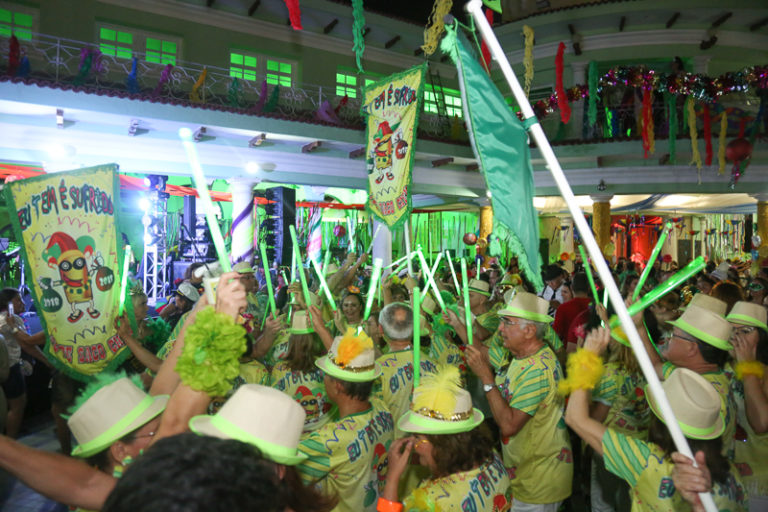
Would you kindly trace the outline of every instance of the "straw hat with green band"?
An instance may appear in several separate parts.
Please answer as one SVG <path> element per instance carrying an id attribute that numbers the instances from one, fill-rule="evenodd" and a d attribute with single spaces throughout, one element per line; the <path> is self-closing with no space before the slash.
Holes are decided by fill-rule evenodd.
<path id="1" fill-rule="evenodd" d="M 689 306 L 681 317 L 668 323 L 693 336 L 719 349 L 727 351 L 733 348 L 729 341 L 732 329 L 728 321 L 724 318 L 709 310 L 696 306 Z"/>
<path id="2" fill-rule="evenodd" d="M 740 301 L 735 303 L 731 311 L 726 317 L 729 322 L 742 325 L 753 326 L 768 331 L 768 312 L 764 306 L 750 302 Z"/>
<path id="3" fill-rule="evenodd" d="M 240 387 L 214 416 L 202 415 L 193 417 L 189 422 L 190 430 L 201 435 L 207 435 L 224 439 L 234 439 L 256 446 L 269 459 L 277 463 L 287 465 L 296 465 L 307 459 L 306 455 L 298 451 L 298 447 L 304 424 L 306 414 L 301 405 L 285 393 L 269 387 L 253 384 L 247 384 Z"/>
<path id="4" fill-rule="evenodd" d="M 498 311 L 498 316 L 507 316 L 516 317 L 536 322 L 549 323 L 555 320 L 547 314 L 549 307 L 549 302 L 542 298 L 530 293 L 521 291 L 515 294 L 507 304 L 502 309 Z"/>
<path id="5" fill-rule="evenodd" d="M 168 395 L 150 396 L 142 390 L 129 378 L 122 377 L 98 389 L 70 416 L 67 423 L 78 444 L 72 451 L 72 456 L 85 458 L 103 451 L 117 441 L 146 424 L 164 411 L 168 400 Z"/>
<path id="6" fill-rule="evenodd" d="M 692 306 L 696 306 L 713 312 L 721 316 L 725 316 L 727 309 L 727 303 L 721 300 L 702 293 L 696 293 L 693 297 L 688 305 L 679 309 L 684 310 Z"/>
<path id="7" fill-rule="evenodd" d="M 316 366 L 332 377 L 349 382 L 368 382 L 377 379 L 381 374 L 381 368 L 375 364 L 375 354 L 371 338 L 363 331 L 357 334 L 354 328 L 348 328 L 344 335 L 336 338 L 326 356 L 321 357 L 315 361 Z"/>
<path id="8" fill-rule="evenodd" d="M 399 419 L 398 426 L 402 431 L 407 432 L 426 434 L 453 434 L 471 431 L 483 421 L 484 417 L 481 411 L 472 407 L 472 399 L 468 391 L 461 387 L 461 378 L 458 368 L 452 365 L 441 365 L 436 373 L 424 375 L 420 384 L 414 391 L 410 410 Z"/>
<path id="9" fill-rule="evenodd" d="M 291 334 L 307 334 L 315 332 L 313 327 L 310 322 L 306 312 L 307 311 L 296 311 L 293 315 L 291 326 L 287 331 Z"/>
<path id="10" fill-rule="evenodd" d="M 720 437 L 725 429 L 725 422 L 721 412 L 721 400 L 720 396 L 713 386 L 705 378 L 693 371 L 683 368 L 676 368 L 662 384 L 663 390 L 681 429 L 686 437 L 694 439 L 714 439 Z M 660 420 L 664 421 L 650 387 L 646 385 L 645 394 L 651 409 Z"/>
<path id="11" fill-rule="evenodd" d="M 490 297 L 490 287 L 489 283 L 481 280 L 475 279 L 471 279 L 468 283 L 469 292 L 478 293 Z"/>

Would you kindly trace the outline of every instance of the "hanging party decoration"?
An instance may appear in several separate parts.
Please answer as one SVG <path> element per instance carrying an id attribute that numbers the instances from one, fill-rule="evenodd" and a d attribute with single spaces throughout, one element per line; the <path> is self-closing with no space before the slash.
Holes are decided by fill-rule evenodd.
<path id="1" fill-rule="evenodd" d="M 362 58 L 365 47 L 363 32 L 365 28 L 365 20 L 363 6 L 363 0 L 352 0 L 353 16 L 353 50 L 355 52 L 357 68 L 360 73 L 364 72 L 362 64 Z"/>
<path id="2" fill-rule="evenodd" d="M 466 233 L 463 237 L 463 241 L 466 245 L 470 245 L 471 246 L 476 244 L 478 239 L 477 235 L 473 233 Z"/>
<path id="3" fill-rule="evenodd" d="M 285 3 L 288 9 L 289 13 L 289 20 L 291 25 L 294 30 L 302 30 L 300 5 L 298 0 L 285 0 Z"/>
<path id="4" fill-rule="evenodd" d="M 700 172 L 702 166 L 702 162 L 697 142 L 696 115 L 695 116 L 694 99 L 690 95 L 686 101 L 687 121 L 691 140 L 692 158 L 690 165 L 695 165 Z"/>
<path id="5" fill-rule="evenodd" d="M 664 99 L 668 113 L 668 123 L 669 127 L 668 142 L 669 164 L 676 165 L 676 141 L 678 130 L 677 103 L 677 97 L 668 92 L 664 92 Z"/>
<path id="6" fill-rule="evenodd" d="M 424 43 L 421 47 L 426 58 L 430 56 L 436 51 L 440 39 L 444 31 L 444 17 L 449 14 L 452 6 L 452 0 L 435 0 L 432 9 L 427 26 L 424 31 Z"/>
<path id="7" fill-rule="evenodd" d="M 241 97 L 240 84 L 239 80 L 235 76 L 230 83 L 228 91 L 228 104 L 233 107 L 239 107 L 241 103 Z"/>
<path id="8" fill-rule="evenodd" d="M 80 54 L 80 61 L 78 73 L 73 82 L 76 85 L 82 85 L 92 69 L 96 72 L 100 72 L 102 70 L 101 63 L 101 51 L 97 49 L 86 48 L 82 48 Z"/>
<path id="9" fill-rule="evenodd" d="M 597 90 L 598 76 L 598 70 L 596 61 L 590 61 L 588 69 L 588 85 L 589 89 L 588 106 L 588 114 L 589 126 L 592 127 L 596 124 L 597 118 L 597 108 L 598 94 Z"/>
<path id="10" fill-rule="evenodd" d="M 424 77 L 427 68 L 425 63 L 403 72 L 395 74 L 364 87 L 362 111 L 366 119 L 366 166 L 368 174 L 368 193 L 367 210 L 391 229 L 408 220 L 412 207 L 412 173 L 415 139 L 423 95 Z"/>
<path id="11" fill-rule="evenodd" d="M 555 60 L 556 82 L 556 91 L 557 103 L 560 113 L 562 123 L 567 124 L 570 118 L 571 112 L 570 107 L 563 83 L 564 59 L 565 44 L 560 41 Z"/>
<path id="12" fill-rule="evenodd" d="M 731 141 L 726 147 L 725 151 L 726 157 L 729 161 L 733 163 L 731 178 L 732 186 L 735 186 L 741 176 L 741 167 L 742 163 L 748 161 L 752 154 L 753 146 L 748 139 L 741 137 Z"/>
<path id="13" fill-rule="evenodd" d="M 707 103 L 702 106 L 702 112 L 705 147 L 705 165 L 709 166 L 712 164 L 713 154 L 713 150 L 711 136 L 711 124 L 710 107 Z"/>
<path id="14" fill-rule="evenodd" d="M 526 97 L 529 95 L 530 87 L 534 77 L 534 63 L 533 56 L 534 34 L 534 30 L 528 25 L 523 25 L 524 45 L 524 57 L 523 61 L 524 69 L 524 86 Z"/>
<path id="15" fill-rule="evenodd" d="M 20 46 L 18 38 L 14 35 L 12 35 L 9 41 L 9 47 L 8 62 L 7 75 L 14 76 L 20 64 Z"/>
<path id="16" fill-rule="evenodd" d="M 157 96 L 161 93 L 164 86 L 170 79 L 172 70 L 174 66 L 170 63 L 165 66 L 162 72 L 159 80 L 157 85 L 152 94 L 153 96 Z"/>
<path id="17" fill-rule="evenodd" d="M 280 93 L 280 85 L 275 85 L 275 86 L 270 95 L 268 100 L 264 106 L 263 112 L 268 113 L 273 112 L 277 107 L 279 99 Z"/>
<path id="18" fill-rule="evenodd" d="M 643 148 L 644 150 L 644 158 L 648 158 L 649 154 L 653 154 L 655 151 L 654 132 L 654 126 L 652 108 L 652 92 L 650 88 L 643 86 L 642 115 L 641 121 Z"/>
<path id="19" fill-rule="evenodd" d="M 333 124 L 341 124 L 341 122 L 337 116 L 335 111 L 328 100 L 324 100 L 316 112 L 315 117 L 320 120 Z"/>
<path id="20" fill-rule="evenodd" d="M 131 70 L 129 74 L 126 79 L 126 89 L 132 94 L 137 94 L 140 90 L 138 83 L 137 76 L 138 71 L 137 58 L 133 57 L 132 59 Z"/>
<path id="21" fill-rule="evenodd" d="M 720 130 L 718 144 L 718 172 L 721 176 L 724 173 L 726 162 L 726 148 L 727 130 L 728 122 L 726 109 L 721 113 Z"/>
<path id="22" fill-rule="evenodd" d="M 261 113 L 264 109 L 266 104 L 268 93 L 268 85 L 265 79 L 261 84 L 259 96 L 259 99 L 256 104 L 252 107 L 251 111 L 255 113 Z"/>
<path id="23" fill-rule="evenodd" d="M 760 100 L 760 106 L 750 129 L 750 133 L 748 141 L 749 147 L 748 152 L 745 144 L 741 143 L 741 148 L 734 151 L 734 157 L 742 156 L 740 162 L 737 166 L 735 161 L 732 169 L 729 187 L 733 190 L 739 179 L 744 173 L 751 160 L 751 154 L 757 137 L 763 125 L 763 118 L 765 114 L 766 104 L 768 97 L 768 90 L 763 90 L 759 92 Z M 741 134 L 744 130 L 743 125 L 740 131 L 740 138 L 742 138 Z M 725 152 L 728 153 L 728 147 Z"/>
<path id="24" fill-rule="evenodd" d="M 16 74 L 17 77 L 28 77 L 30 70 L 30 62 L 27 56 L 23 55 L 21 58 L 21 62 L 17 71 Z"/>
<path id="25" fill-rule="evenodd" d="M 200 103 L 203 101 L 200 95 L 199 91 L 203 86 L 205 82 L 207 75 L 207 67 L 204 68 L 200 75 L 193 86 L 189 96 L 191 102 L 196 103 Z"/>

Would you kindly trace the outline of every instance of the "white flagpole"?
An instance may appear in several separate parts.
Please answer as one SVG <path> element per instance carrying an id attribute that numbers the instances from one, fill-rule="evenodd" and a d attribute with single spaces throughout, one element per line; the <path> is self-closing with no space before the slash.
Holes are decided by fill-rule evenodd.
<path id="1" fill-rule="evenodd" d="M 577 204 L 572 190 L 546 137 L 540 124 L 536 122 L 530 127 L 529 132 L 533 137 L 566 203 L 608 294 L 650 388 L 657 401 L 662 416 L 678 451 L 694 461 L 694 457 L 670 406 L 654 368 L 624 303 L 620 293 L 591 230 L 581 210 Z M 472 16 L 493 57 L 498 63 L 512 91 L 525 119 L 535 118 L 534 112 L 482 10 L 482 0 L 470 0 L 465 7 Z M 700 493 L 700 498 L 707 512 L 718 512 L 710 493 Z"/>

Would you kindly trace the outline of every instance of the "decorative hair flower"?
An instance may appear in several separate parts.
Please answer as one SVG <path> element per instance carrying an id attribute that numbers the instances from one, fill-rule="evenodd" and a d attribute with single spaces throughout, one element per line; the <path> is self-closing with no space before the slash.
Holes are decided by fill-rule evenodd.
<path id="1" fill-rule="evenodd" d="M 352 294 L 360 294 L 361 292 L 359 288 L 353 285 L 351 285 L 347 287 L 347 291 Z"/>

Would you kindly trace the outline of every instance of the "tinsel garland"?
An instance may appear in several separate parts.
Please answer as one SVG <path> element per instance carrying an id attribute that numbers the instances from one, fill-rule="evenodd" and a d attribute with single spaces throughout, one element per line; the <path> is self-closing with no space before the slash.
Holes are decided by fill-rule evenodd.
<path id="1" fill-rule="evenodd" d="M 353 50 L 355 52 L 357 68 L 360 73 L 364 72 L 362 64 L 362 58 L 365 48 L 365 44 L 363 34 L 365 23 L 363 4 L 363 0 L 352 0 L 353 12 L 353 41 L 354 39 Z"/>
<path id="2" fill-rule="evenodd" d="M 438 46 L 439 41 L 444 31 L 444 17 L 449 14 L 452 7 L 452 0 L 435 0 L 429 19 L 428 25 L 424 31 L 424 43 L 421 47 L 426 58 L 434 53 Z"/>
<path id="3" fill-rule="evenodd" d="M 289 20 L 293 29 L 296 30 L 302 30 L 303 28 L 301 24 L 301 14 L 299 2 L 298 0 L 285 0 L 285 3 L 288 9 L 289 13 Z"/>
<path id="4" fill-rule="evenodd" d="M 533 56 L 534 34 L 534 30 L 528 25 L 523 25 L 524 45 L 524 57 L 523 61 L 525 72 L 524 77 L 526 98 L 529 95 L 530 87 L 534 77 L 534 63 Z"/>
<path id="5" fill-rule="evenodd" d="M 695 115 L 694 98 L 689 96 L 686 101 L 686 106 L 688 126 L 691 140 L 692 157 L 691 164 L 695 164 L 698 170 L 700 171 L 702 167 L 702 162 L 697 142 L 696 113 Z"/>
<path id="6" fill-rule="evenodd" d="M 568 98 L 565 92 L 563 81 L 564 61 L 565 44 L 560 41 L 555 60 L 556 82 L 556 90 L 557 104 L 559 108 L 562 123 L 567 124 L 570 118 L 571 113 L 570 106 L 568 102 Z"/>
<path id="7" fill-rule="evenodd" d="M 590 61 L 588 69 L 588 85 L 589 89 L 588 106 L 588 116 L 589 126 L 593 128 L 596 123 L 597 117 L 597 110 L 598 94 L 597 90 L 598 84 L 598 70 L 596 61 Z"/>
<path id="8" fill-rule="evenodd" d="M 763 378 L 765 369 L 762 363 L 758 361 L 739 361 L 734 366 L 734 371 L 736 376 L 739 380 L 743 380 L 744 377 L 750 375 L 755 376 L 759 379 Z"/>
<path id="9" fill-rule="evenodd" d="M 191 91 L 189 96 L 190 100 L 194 103 L 201 103 L 202 99 L 199 93 L 200 88 L 204 85 L 206 79 L 207 73 L 207 67 L 204 68 L 194 85 Z"/>
<path id="10" fill-rule="evenodd" d="M 239 374 L 239 360 L 246 348 L 246 331 L 244 327 L 237 325 L 230 316 L 222 313 L 216 313 L 213 307 L 209 306 L 199 312 L 193 324 L 187 328 L 183 349 L 176 366 L 176 370 L 183 382 L 195 390 L 206 392 L 209 396 L 225 396 L 232 387 L 232 382 Z"/>
<path id="11" fill-rule="evenodd" d="M 713 154 L 713 150 L 711 136 L 711 119 L 710 108 L 708 104 L 704 104 L 702 109 L 704 137 L 705 141 L 705 165 L 709 166 L 712 164 Z"/>
<path id="12" fill-rule="evenodd" d="M 152 94 L 154 96 L 158 96 L 161 92 L 164 86 L 170 79 L 171 73 L 174 66 L 169 63 L 165 67 L 161 74 L 160 78 L 157 85 Z"/>
<path id="13" fill-rule="evenodd" d="M 14 76 L 20 64 L 20 46 L 18 38 L 14 35 L 11 35 L 9 42 L 8 64 L 7 69 L 7 75 Z"/>
<path id="14" fill-rule="evenodd" d="M 718 146 L 718 171 L 720 175 L 724 174 L 726 163 L 727 130 L 728 123 L 727 116 L 727 111 L 724 109 L 721 114 L 720 127 Z"/>
<path id="15" fill-rule="evenodd" d="M 570 354 L 567 361 L 567 378 L 561 380 L 558 385 L 558 390 L 560 394 L 567 395 L 573 391 L 578 389 L 591 390 L 598 384 L 603 373 L 603 362 L 601 357 L 593 351 L 582 348 L 578 348 L 576 352 Z"/>
<path id="16" fill-rule="evenodd" d="M 240 84 L 238 78 L 233 78 L 230 84 L 228 92 L 228 104 L 233 107 L 238 107 L 240 104 Z"/>
<path id="17" fill-rule="evenodd" d="M 279 100 L 280 86 L 276 84 L 268 100 L 263 109 L 263 112 L 269 113 L 275 110 Z"/>
<path id="18" fill-rule="evenodd" d="M 137 66 L 137 58 L 133 56 L 132 60 L 131 71 L 126 79 L 126 87 L 131 94 L 137 94 L 140 90 L 138 83 L 137 76 L 138 71 Z"/>
<path id="19" fill-rule="evenodd" d="M 649 154 L 655 153 L 654 126 L 652 112 L 652 93 L 650 89 L 645 89 L 643 92 L 642 107 L 641 129 L 644 153 L 644 158 L 648 158 Z"/>
<path id="20" fill-rule="evenodd" d="M 677 97 L 665 91 L 664 96 L 668 111 L 668 121 L 669 125 L 668 136 L 668 142 L 669 164 L 676 165 L 676 140 L 678 132 L 677 100 Z"/>

